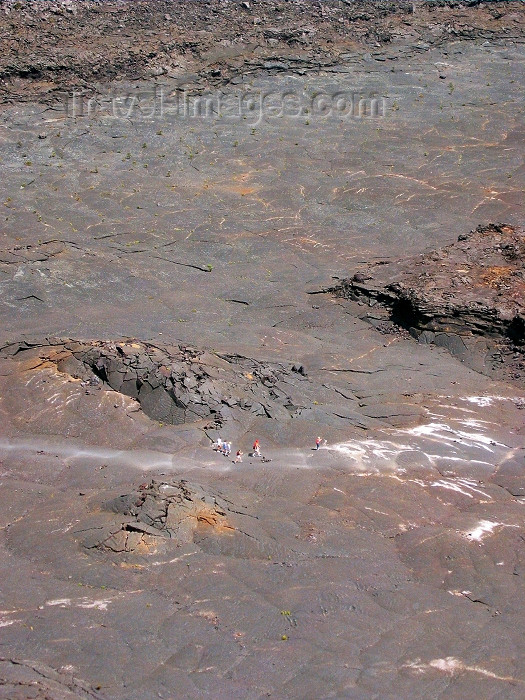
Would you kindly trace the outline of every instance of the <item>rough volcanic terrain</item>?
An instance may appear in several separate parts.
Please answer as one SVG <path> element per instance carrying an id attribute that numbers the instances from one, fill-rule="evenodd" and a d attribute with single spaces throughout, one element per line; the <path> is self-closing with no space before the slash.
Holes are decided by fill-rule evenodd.
<path id="1" fill-rule="evenodd" d="M 171 0 L 33 0 L 29 3 L 15 0 L 0 0 L 0 96 L 11 101 L 46 95 L 62 89 L 83 87 L 94 93 L 96 86 L 112 80 L 171 77 L 213 86 L 262 72 L 281 73 L 288 70 L 300 75 L 308 71 L 337 66 L 341 60 L 358 59 L 365 52 L 381 62 L 385 59 L 385 52 L 395 58 L 425 51 L 431 46 L 457 40 L 523 39 L 523 3 L 519 0 L 493 2 L 442 0 L 310 0 L 199 0 L 195 2 Z"/>
<path id="2" fill-rule="evenodd" d="M 388 318 L 395 324 L 409 330 L 421 342 L 447 347 L 454 355 L 474 368 L 500 378 L 523 381 L 525 366 L 523 352 L 525 344 L 525 232 L 512 226 L 490 224 L 484 227 L 480 226 L 466 235 L 460 235 L 457 242 L 433 252 L 387 264 L 365 268 L 333 288 L 334 293 L 355 300 L 365 299 L 373 308 L 378 304 L 389 310 Z M 384 331 L 390 329 L 378 313 L 372 311 L 369 316 L 374 325 Z"/>
<path id="3" fill-rule="evenodd" d="M 524 233 L 523 91 L 525 59 L 524 2 L 227 0 L 156 2 L 0 0 L 0 698 L 7 700 L 256 700 L 271 697 L 281 700 L 521 700 L 525 695 L 525 396 L 523 384 Z M 211 448 L 219 437 L 233 444 L 228 458 Z"/>

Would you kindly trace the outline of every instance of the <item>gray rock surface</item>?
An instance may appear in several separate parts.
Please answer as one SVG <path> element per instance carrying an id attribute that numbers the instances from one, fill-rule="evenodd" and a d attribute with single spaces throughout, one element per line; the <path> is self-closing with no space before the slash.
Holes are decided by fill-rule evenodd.
<path id="1" fill-rule="evenodd" d="M 461 356 L 464 347 L 445 328 L 427 329 L 419 344 L 374 298 L 348 300 L 324 291 L 356 272 L 363 286 L 369 273 L 446 248 L 479 225 L 505 221 L 517 231 L 523 226 L 522 83 L 524 60 L 522 3 L 378 2 L 179 2 L 126 2 L 1 2 L 0 234 L 0 698 L 154 700 L 354 698 L 358 700 L 522 700 L 524 693 L 524 390 L 509 374 L 489 376 Z M 385 98 L 383 115 L 343 113 L 335 99 L 328 115 L 311 97 L 318 94 Z M 229 114 L 219 95 L 235 100 L 246 93 L 256 101 L 271 94 L 260 113 Z M 209 114 L 175 109 L 183 80 L 192 106 L 208 88 L 216 99 Z M 239 464 L 209 448 L 218 434 L 245 453 Z M 271 111 L 284 93 L 297 96 L 308 114 Z M 492 354 L 488 339 L 481 335 L 471 357 Z M 257 437 L 265 459 L 249 455 Z M 73 86 L 87 93 L 73 105 Z"/>

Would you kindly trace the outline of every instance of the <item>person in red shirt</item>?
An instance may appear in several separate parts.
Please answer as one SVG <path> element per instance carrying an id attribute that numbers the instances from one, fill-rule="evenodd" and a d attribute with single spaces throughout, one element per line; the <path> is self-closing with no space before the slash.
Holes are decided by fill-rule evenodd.
<path id="1" fill-rule="evenodd" d="M 260 456 L 260 444 L 258 439 L 256 439 L 253 445 L 253 452 L 258 456 Z"/>

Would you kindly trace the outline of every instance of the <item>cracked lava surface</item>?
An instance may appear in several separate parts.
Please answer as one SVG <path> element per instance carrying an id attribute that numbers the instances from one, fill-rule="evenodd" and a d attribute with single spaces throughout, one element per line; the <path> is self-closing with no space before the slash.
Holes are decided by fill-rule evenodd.
<path id="1" fill-rule="evenodd" d="M 524 697 L 525 441 L 523 388 L 478 373 L 441 348 L 418 343 L 406 333 L 381 333 L 364 318 L 363 303 L 320 292 L 369 263 L 426 253 L 489 221 L 523 226 L 523 113 L 518 91 L 525 60 L 524 43 L 457 39 L 385 60 L 340 61 L 338 71 L 250 75 L 250 90 L 376 91 L 387 99 L 384 119 L 274 118 L 229 122 L 223 118 L 114 118 L 102 110 L 94 117 L 66 117 L 59 102 L 6 104 L 0 115 L 1 202 L 0 259 L 0 698 L 103 698 L 113 700 L 275 698 L 518 700 Z M 219 434 L 245 453 L 239 465 L 210 449 Z M 267 462 L 248 455 L 257 436 Z M 123 82 L 113 89 L 144 91 L 149 85 Z M 317 434 L 327 442 L 314 452 Z"/>

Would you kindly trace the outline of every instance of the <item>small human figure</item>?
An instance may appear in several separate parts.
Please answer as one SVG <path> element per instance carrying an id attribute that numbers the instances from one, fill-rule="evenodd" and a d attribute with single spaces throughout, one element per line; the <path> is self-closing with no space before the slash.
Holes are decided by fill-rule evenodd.
<path id="1" fill-rule="evenodd" d="M 253 445 L 253 451 L 254 455 L 259 456 L 261 456 L 260 448 L 260 444 L 258 439 L 256 439 Z"/>
<path id="2" fill-rule="evenodd" d="M 228 457 L 231 453 L 231 443 L 229 442 L 225 442 L 223 445 L 223 454 Z"/>
<path id="3" fill-rule="evenodd" d="M 222 452 L 222 449 L 223 443 L 221 436 L 217 437 L 216 442 L 212 444 L 212 449 L 218 452 Z"/>
<path id="4" fill-rule="evenodd" d="M 236 452 L 236 456 L 234 462 L 237 463 L 242 463 L 242 459 L 243 453 L 240 449 Z"/>
<path id="5" fill-rule="evenodd" d="M 315 443 L 316 445 L 315 449 L 318 451 L 322 443 L 322 438 L 318 436 L 316 439 Z"/>

